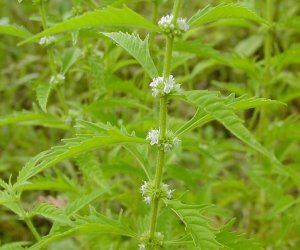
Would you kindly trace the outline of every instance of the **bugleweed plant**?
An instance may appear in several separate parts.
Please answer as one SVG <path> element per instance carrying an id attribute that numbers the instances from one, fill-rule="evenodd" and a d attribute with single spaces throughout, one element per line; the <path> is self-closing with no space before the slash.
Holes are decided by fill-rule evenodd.
<path id="1" fill-rule="evenodd" d="M 93 1 L 58 1 L 53 0 L 15 1 L 0 1 L 0 51 L 2 72 L 0 77 L 1 115 L 0 205 L 0 250 L 9 249 L 188 249 L 217 250 L 296 249 L 300 248 L 299 172 L 298 139 L 299 118 L 296 98 L 300 97 L 298 68 L 300 49 L 298 41 L 300 5 L 295 1 L 217 1 L 210 6 L 204 1 Z"/>

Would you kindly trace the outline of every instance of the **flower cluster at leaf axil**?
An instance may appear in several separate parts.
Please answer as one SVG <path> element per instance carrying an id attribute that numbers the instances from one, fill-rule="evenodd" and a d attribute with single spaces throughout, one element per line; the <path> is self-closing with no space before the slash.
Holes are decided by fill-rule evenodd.
<path id="1" fill-rule="evenodd" d="M 42 37 L 39 41 L 39 44 L 43 46 L 48 46 L 54 43 L 56 40 L 53 36 L 48 36 L 50 37 L 44 36 L 46 37 Z"/>
<path id="2" fill-rule="evenodd" d="M 166 35 L 172 38 L 179 37 L 181 37 L 184 32 L 186 32 L 189 28 L 189 26 L 186 18 L 177 18 L 176 22 L 174 22 L 174 16 L 172 15 L 166 15 L 161 18 L 158 23 L 159 26 Z"/>
<path id="3" fill-rule="evenodd" d="M 168 152 L 172 150 L 174 146 L 178 146 L 180 142 L 180 140 L 178 137 L 174 136 L 173 132 L 169 131 L 166 132 L 166 135 L 164 140 L 162 142 L 159 138 L 159 130 L 157 129 L 151 129 L 148 133 L 146 137 L 147 141 L 148 139 L 150 143 L 150 145 L 157 145 L 158 147 L 166 152 Z"/>
<path id="4" fill-rule="evenodd" d="M 174 189 L 170 189 L 170 187 L 168 184 L 164 184 L 164 182 L 159 189 L 156 188 L 154 182 L 150 182 L 144 181 L 140 188 L 140 191 L 144 200 L 144 201 L 146 204 L 150 204 L 153 199 L 156 198 L 165 198 L 169 199 L 169 200 L 173 198 L 173 192 L 175 191 Z"/>
<path id="5" fill-rule="evenodd" d="M 58 74 L 55 76 L 51 76 L 49 83 L 51 84 L 58 85 L 63 83 L 65 79 L 65 76 L 62 74 Z"/>
<path id="6" fill-rule="evenodd" d="M 150 236 L 150 232 L 146 232 L 141 235 L 140 242 L 141 242 L 139 245 L 139 250 L 145 250 L 149 248 L 150 249 L 154 249 L 161 248 L 163 245 L 164 239 L 164 235 L 160 232 L 155 232 L 154 236 L 152 239 Z"/>
<path id="7" fill-rule="evenodd" d="M 170 76 L 166 78 L 162 77 L 155 77 L 149 85 L 152 89 L 152 95 L 153 97 L 157 97 L 164 96 L 164 95 L 180 91 L 180 84 L 176 83 L 175 79 L 171 74 Z"/>

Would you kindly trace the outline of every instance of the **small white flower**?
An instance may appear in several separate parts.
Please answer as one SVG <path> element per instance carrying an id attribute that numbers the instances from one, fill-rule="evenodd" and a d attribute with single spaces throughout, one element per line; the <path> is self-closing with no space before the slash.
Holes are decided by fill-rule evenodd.
<path id="1" fill-rule="evenodd" d="M 55 76 L 51 76 L 49 83 L 52 84 L 57 84 L 63 82 L 65 80 L 65 76 L 62 74 L 58 74 Z"/>
<path id="2" fill-rule="evenodd" d="M 44 36 L 46 37 L 42 37 L 39 41 L 39 44 L 42 45 L 46 46 L 52 44 L 55 40 L 56 39 L 52 36 L 48 37 Z"/>
<path id="3" fill-rule="evenodd" d="M 177 20 L 177 24 L 180 30 L 185 31 L 187 31 L 189 29 L 189 25 L 187 23 L 187 19 L 185 18 L 178 18 Z"/>
<path id="4" fill-rule="evenodd" d="M 173 192 L 176 190 L 171 190 L 170 188 L 167 192 L 167 197 L 169 200 L 173 198 Z"/>
<path id="5" fill-rule="evenodd" d="M 140 191 L 142 194 L 143 197 L 146 193 L 147 187 L 148 187 L 148 183 L 145 181 L 144 180 L 142 187 L 141 185 Z"/>
<path id="6" fill-rule="evenodd" d="M 175 77 L 174 79 L 173 75 L 170 75 L 164 82 L 164 92 L 168 94 L 174 89 L 175 81 Z"/>
<path id="7" fill-rule="evenodd" d="M 163 81 L 163 77 L 157 77 L 155 78 L 154 78 L 152 82 L 148 85 L 152 88 L 152 96 L 154 97 L 158 96 L 159 92 L 160 92 L 159 89 L 160 85 L 162 85 Z"/>
<path id="8" fill-rule="evenodd" d="M 173 19 L 174 19 L 173 15 L 165 15 L 167 16 L 163 16 L 159 21 L 158 24 L 161 29 L 170 36 L 173 37 L 181 36 L 183 32 L 187 31 L 189 28 L 189 26 L 186 18 L 179 18 L 176 20 L 176 24 L 173 23 Z"/>
<path id="9" fill-rule="evenodd" d="M 173 144 L 174 146 L 178 146 L 181 141 L 178 137 L 175 137 L 173 140 Z"/>
<path id="10" fill-rule="evenodd" d="M 173 25 L 172 27 L 174 28 L 174 25 L 172 23 L 173 19 L 173 15 L 167 15 L 165 16 L 164 16 L 159 20 L 158 25 L 164 28 L 167 28 L 171 26 L 172 25 Z"/>
<path id="11" fill-rule="evenodd" d="M 150 141 L 150 145 L 154 145 L 159 143 L 159 130 L 155 129 L 153 129 L 149 131 L 147 135 L 146 139 Z"/>
<path id="12" fill-rule="evenodd" d="M 146 250 L 146 248 L 145 244 L 139 244 L 138 247 L 139 245 L 139 250 Z"/>
<path id="13" fill-rule="evenodd" d="M 160 95 L 160 96 L 171 93 L 172 92 L 176 92 L 180 91 L 180 84 L 177 84 L 173 75 L 171 75 L 166 78 L 160 77 L 155 77 L 149 85 L 152 89 L 152 96 L 156 97 Z"/>
<path id="14" fill-rule="evenodd" d="M 151 197 L 147 196 L 145 198 L 144 196 L 144 201 L 146 204 L 150 204 L 151 202 Z"/>

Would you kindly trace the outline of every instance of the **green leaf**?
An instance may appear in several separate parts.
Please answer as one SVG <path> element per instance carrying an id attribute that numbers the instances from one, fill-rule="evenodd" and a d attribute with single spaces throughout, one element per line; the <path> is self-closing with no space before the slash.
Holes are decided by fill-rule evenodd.
<path id="1" fill-rule="evenodd" d="M 295 204 L 299 203 L 300 199 L 295 200 L 292 196 L 288 195 L 284 196 L 283 196 L 278 200 L 277 201 L 274 207 L 269 212 L 267 216 L 267 219 L 273 219 L 278 215 L 281 213 L 285 212 L 288 209 Z"/>
<path id="2" fill-rule="evenodd" d="M 247 109 L 259 107 L 266 105 L 279 105 L 279 104 L 283 105 L 283 103 L 273 100 L 263 98 L 253 97 L 249 97 L 246 95 L 236 98 L 232 98 L 232 95 L 224 99 L 224 103 L 229 107 L 235 111 L 245 110 Z M 185 123 L 177 130 L 175 134 L 179 136 L 179 135 L 184 133 L 199 126 L 201 126 L 208 122 L 213 120 L 214 119 L 212 115 L 208 114 L 205 112 L 203 112 L 201 108 L 198 108 L 196 113 L 195 114 L 190 120 Z"/>
<path id="3" fill-rule="evenodd" d="M 88 28 L 106 26 L 128 26 L 147 29 L 159 32 L 159 28 L 154 24 L 129 8 L 125 7 L 121 9 L 110 7 L 102 9 L 88 12 L 57 24 L 49 28 L 38 34 L 31 37 L 20 43 L 20 45 L 40 38 L 44 36 L 54 35 L 54 34 L 76 30 L 84 28 Z"/>
<path id="4" fill-rule="evenodd" d="M 38 215 L 50 219 L 63 225 L 66 225 L 71 223 L 71 222 L 69 218 L 66 214 L 64 210 L 56 207 L 54 205 L 46 203 L 41 203 L 39 204 L 33 208 L 29 214 L 29 216 L 34 216 Z"/>
<path id="5" fill-rule="evenodd" d="M 14 124 L 19 123 L 17 124 L 28 125 L 33 125 L 47 127 L 62 129 L 68 130 L 69 128 L 65 123 L 58 118 L 48 114 L 34 112 L 26 111 L 20 111 L 22 112 L 17 112 L 4 116 L 0 116 L 0 126 L 2 126 Z"/>
<path id="6" fill-rule="evenodd" d="M 44 112 L 47 112 L 47 104 L 48 100 L 51 90 L 51 84 L 44 83 L 40 83 L 37 87 L 36 90 L 36 94 L 38 102 L 40 106 Z"/>
<path id="7" fill-rule="evenodd" d="M 18 200 L 11 194 L 8 191 L 4 190 L 5 191 L 0 191 L 0 205 L 2 205 L 4 206 L 16 214 L 21 217 L 21 216 L 23 212 L 18 203 Z"/>
<path id="8" fill-rule="evenodd" d="M 111 39 L 123 48 L 135 58 L 142 66 L 147 73 L 152 78 L 156 77 L 158 74 L 158 72 L 154 63 L 151 57 L 149 50 L 148 42 L 149 36 L 146 37 L 144 41 L 140 39 L 141 38 L 137 35 L 120 32 L 116 32 L 108 33 L 104 32 L 101 34 L 103 34 Z"/>
<path id="9" fill-rule="evenodd" d="M 21 247 L 29 244 L 29 242 L 22 241 L 24 242 L 16 242 L 4 244 L 0 246 L 0 250 L 23 250 L 26 248 Z"/>
<path id="10" fill-rule="evenodd" d="M 61 72 L 64 76 L 70 68 L 77 60 L 81 55 L 81 53 L 80 49 L 76 48 L 70 48 L 65 50 L 62 56 L 62 61 Z"/>
<path id="11" fill-rule="evenodd" d="M 74 138 L 67 139 L 63 140 L 66 144 L 60 146 L 56 146 L 47 151 L 41 153 L 35 157 L 27 164 L 22 168 L 19 174 L 16 186 L 22 185 L 30 178 L 34 176 L 45 169 L 55 165 L 62 161 L 89 151 L 94 150 L 100 147 L 108 145 L 121 144 L 133 143 L 144 144 L 148 142 L 144 139 L 140 138 L 121 135 L 104 136 L 94 135 L 88 134 L 90 135 L 80 135 Z"/>
<path id="12" fill-rule="evenodd" d="M 73 215 L 74 214 L 81 209 L 92 202 L 92 201 L 96 199 L 100 196 L 106 193 L 106 191 L 95 191 L 91 193 L 83 196 L 71 202 L 65 209 L 66 214 L 69 216 Z"/>
<path id="13" fill-rule="evenodd" d="M 263 249 L 261 245 L 255 240 L 251 239 L 247 239 L 244 234 L 239 234 L 235 232 L 230 232 L 229 230 L 233 221 L 233 220 L 221 228 L 216 234 L 216 239 L 224 248 L 224 250 L 246 250 L 244 249 L 251 250 L 261 250 Z"/>
<path id="14" fill-rule="evenodd" d="M 115 225 L 108 224 L 102 223 L 104 224 L 92 223 L 83 223 L 85 224 L 80 224 L 75 226 L 70 229 L 62 230 L 61 232 L 55 233 L 50 234 L 44 237 L 37 243 L 29 248 L 29 249 L 34 250 L 39 250 L 53 242 L 60 241 L 60 240 L 74 236 L 80 235 L 101 234 L 105 233 L 110 234 L 114 234 L 126 236 L 130 237 L 132 236 L 129 232 L 124 230 L 122 227 L 118 227 Z"/>
<path id="15" fill-rule="evenodd" d="M 185 225 L 185 229 L 191 236 L 193 240 L 195 245 L 200 249 L 214 250 L 218 250 L 220 246 L 215 238 L 216 238 L 214 230 L 209 226 L 209 222 L 208 218 L 204 217 L 201 213 L 210 206 L 204 205 L 190 205 L 182 203 L 183 202 L 172 200 L 174 201 L 167 201 L 167 204 Z"/>
<path id="16" fill-rule="evenodd" d="M 32 34 L 27 30 L 23 27 L 22 26 L 12 25 L 4 24 L 6 25 L 0 25 L 0 34 L 3 34 L 10 35 L 22 38 L 27 38 L 31 36 Z"/>
<path id="17" fill-rule="evenodd" d="M 253 21 L 260 23 L 268 24 L 268 22 L 264 19 L 257 15 L 254 11 L 249 9 L 246 7 L 239 4 L 233 3 L 229 4 L 221 4 L 214 7 L 207 6 L 207 7 L 199 11 L 193 16 L 189 19 L 189 24 L 191 28 L 195 28 L 198 26 L 208 23 L 220 20 L 220 19 L 233 18 L 245 19 Z"/>
<path id="18" fill-rule="evenodd" d="M 264 155 L 273 161 L 280 165 L 280 164 L 274 155 L 261 145 L 244 125 L 240 118 L 235 114 L 233 109 L 227 104 L 225 99 L 220 96 L 218 92 L 203 91 L 199 90 L 193 91 L 186 91 L 182 93 L 188 103 L 192 104 L 198 107 L 200 112 L 210 115 L 214 119 L 221 123 L 226 128 L 234 135 L 242 141 L 251 147 Z M 210 117 L 206 117 L 206 119 L 210 120 Z"/>

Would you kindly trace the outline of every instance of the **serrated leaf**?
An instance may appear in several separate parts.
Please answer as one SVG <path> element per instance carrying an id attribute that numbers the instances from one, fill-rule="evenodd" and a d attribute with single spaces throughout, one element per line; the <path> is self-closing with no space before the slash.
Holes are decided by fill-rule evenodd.
<path id="1" fill-rule="evenodd" d="M 21 26 L 5 24 L 6 25 L 0 24 L 0 34 L 3 34 L 10 35 L 22 38 L 27 38 L 31 36 L 32 34 L 27 30 L 23 27 Z"/>
<path id="2" fill-rule="evenodd" d="M 69 128 L 67 125 L 58 118 L 48 114 L 28 111 L 23 111 L 19 112 L 15 112 L 11 114 L 4 116 L 0 116 L 0 126 L 3 126 L 12 124 L 16 124 L 16 123 L 24 125 L 32 125 L 48 127 L 62 129 L 68 130 Z"/>
<path id="3" fill-rule="evenodd" d="M 279 165 L 280 164 L 274 155 L 261 145 L 244 125 L 240 118 L 234 113 L 233 109 L 226 104 L 226 100 L 220 96 L 217 92 L 204 91 L 198 90 L 193 91 L 186 91 L 182 93 L 188 103 L 192 104 L 198 107 L 201 112 L 211 115 L 213 119 L 217 120 L 235 136 L 242 141 L 251 147 L 264 155 Z"/>
<path id="4" fill-rule="evenodd" d="M 200 249 L 214 250 L 218 250 L 220 246 L 216 240 L 215 232 L 209 225 L 209 219 L 202 215 L 202 212 L 210 206 L 204 205 L 190 205 L 182 203 L 183 202 L 172 200 L 174 201 L 167 201 L 167 204 L 172 210 L 180 219 L 185 225 L 187 233 L 190 233 L 196 247 Z"/>
<path id="5" fill-rule="evenodd" d="M 21 246 L 25 246 L 29 244 L 29 242 L 22 241 L 24 242 L 16 242 L 4 244 L 0 246 L 0 250 L 23 250 L 26 249 Z"/>
<path id="6" fill-rule="evenodd" d="M 65 50 L 62 56 L 62 61 L 61 72 L 64 76 L 70 68 L 77 60 L 80 56 L 81 54 L 81 50 L 77 48 L 70 48 Z"/>
<path id="7" fill-rule="evenodd" d="M 107 145 L 120 144 L 135 143 L 139 143 L 144 144 L 148 142 L 145 139 L 120 135 L 110 136 L 89 135 L 83 135 L 68 139 L 62 140 L 66 143 L 60 146 L 56 146 L 47 151 L 41 153 L 34 158 L 30 164 L 26 164 L 21 170 L 18 177 L 17 182 L 15 185 L 18 186 L 18 183 L 23 183 L 27 181 L 27 180 L 45 169 L 50 167 L 62 161 L 89 151 L 94 150 L 100 147 Z"/>
<path id="8" fill-rule="evenodd" d="M 129 8 L 125 7 L 121 9 L 110 7 L 99 10 L 88 12 L 57 24 L 49 28 L 38 34 L 31 37 L 20 43 L 20 45 L 40 38 L 44 36 L 54 35 L 54 34 L 86 28 L 98 27 L 105 26 L 128 26 L 147 29 L 159 32 L 159 28 L 154 24 Z"/>
<path id="9" fill-rule="evenodd" d="M 4 206 L 16 214 L 21 217 L 23 212 L 18 203 L 18 202 L 15 197 L 14 197 L 9 193 L 5 190 L 4 191 L 0 191 L 0 205 L 2 205 Z"/>
<path id="10" fill-rule="evenodd" d="M 52 220 L 59 223 L 63 225 L 70 224 L 71 222 L 63 209 L 58 208 L 51 204 L 45 203 L 41 203 L 39 204 L 33 208 L 29 214 L 29 216 L 34 216 L 39 215 Z"/>
<path id="11" fill-rule="evenodd" d="M 216 233 L 216 240 L 224 247 L 221 249 L 228 250 L 246 250 L 244 249 L 251 250 L 261 250 L 263 249 L 261 245 L 255 240 L 251 239 L 247 239 L 244 234 L 239 234 L 235 232 L 230 232 L 229 230 L 231 226 L 225 225 Z M 231 225 L 231 222 L 227 223 Z"/>
<path id="12" fill-rule="evenodd" d="M 224 98 L 224 102 L 231 108 L 235 111 L 245 110 L 247 109 L 264 106 L 265 105 L 284 105 L 283 103 L 273 100 L 263 98 L 253 97 L 248 97 L 247 95 L 243 95 L 243 96 L 236 98 L 232 99 L 228 98 Z M 198 108 L 197 111 L 193 117 L 179 128 L 176 132 L 177 133 L 174 134 L 179 135 L 186 132 L 199 126 L 201 126 L 208 122 L 213 120 L 213 116 L 202 111 L 202 113 L 200 108 Z"/>
<path id="13" fill-rule="evenodd" d="M 267 216 L 268 219 L 272 219 L 274 218 L 281 213 L 282 213 L 288 209 L 292 206 L 298 203 L 299 203 L 300 199 L 295 200 L 292 196 L 288 195 L 284 195 L 286 196 L 283 196 L 276 202 L 274 207 L 269 212 Z"/>
<path id="14" fill-rule="evenodd" d="M 221 19 L 232 18 L 236 18 L 245 19 L 253 21 L 260 23 L 269 24 L 266 20 L 262 18 L 253 11 L 246 7 L 242 5 L 234 3 L 230 3 L 232 4 L 221 4 L 214 7 L 207 6 L 207 7 L 199 11 L 193 16 L 190 18 L 189 23 L 191 28 L 194 28 L 201 25 L 212 22 L 217 21 Z"/>
<path id="15" fill-rule="evenodd" d="M 38 250 L 45 246 L 49 245 L 50 243 L 74 236 L 81 235 L 99 234 L 100 233 L 115 234 L 127 236 L 131 237 L 132 235 L 128 232 L 127 232 L 122 228 L 117 227 L 114 225 L 106 224 L 88 223 L 84 223 L 86 224 L 77 225 L 70 229 L 65 230 L 61 232 L 50 234 L 44 237 L 37 243 L 29 248 L 29 249 L 34 250 Z"/>
<path id="16" fill-rule="evenodd" d="M 79 199 L 76 199 L 69 204 L 68 205 L 65 209 L 66 214 L 69 216 L 73 215 L 75 213 L 80 210 L 84 207 L 89 204 L 100 196 L 106 193 L 106 191 L 95 191 L 91 193 L 78 198 Z"/>
<path id="17" fill-rule="evenodd" d="M 51 85 L 46 83 L 41 83 L 37 86 L 36 90 L 36 94 L 38 102 L 41 108 L 44 112 L 47 112 L 47 106 L 48 100 L 51 90 Z"/>
<path id="18" fill-rule="evenodd" d="M 145 40 L 141 40 L 139 36 L 137 35 L 120 32 L 116 32 L 108 33 L 104 32 L 101 34 L 103 34 L 111 39 L 123 48 L 135 58 L 142 66 L 147 73 L 152 78 L 156 77 L 158 74 L 158 72 L 154 63 L 150 55 L 148 43 L 149 36 L 146 37 Z"/>

